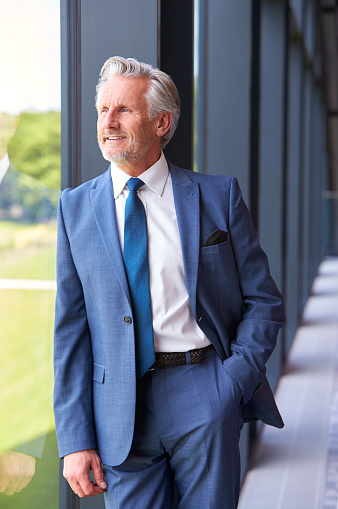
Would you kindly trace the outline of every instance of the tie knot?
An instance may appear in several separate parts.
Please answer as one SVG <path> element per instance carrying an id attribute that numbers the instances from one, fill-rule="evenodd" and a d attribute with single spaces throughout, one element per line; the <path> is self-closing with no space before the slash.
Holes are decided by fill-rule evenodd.
<path id="1" fill-rule="evenodd" d="M 144 183 L 142 180 L 141 180 L 137 178 L 131 178 L 127 181 L 127 185 L 130 191 L 136 191 L 145 184 Z"/>

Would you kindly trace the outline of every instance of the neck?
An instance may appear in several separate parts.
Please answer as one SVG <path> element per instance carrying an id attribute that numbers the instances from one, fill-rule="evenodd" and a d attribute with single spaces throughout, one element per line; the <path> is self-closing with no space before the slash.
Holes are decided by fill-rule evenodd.
<path id="1" fill-rule="evenodd" d="M 155 157 L 147 159 L 148 160 L 143 161 L 139 161 L 136 163 L 126 163 L 128 164 L 114 163 L 114 164 L 125 173 L 130 176 L 133 177 L 138 177 L 152 166 L 160 159 L 161 155 L 161 151 L 159 151 L 159 152 Z"/>

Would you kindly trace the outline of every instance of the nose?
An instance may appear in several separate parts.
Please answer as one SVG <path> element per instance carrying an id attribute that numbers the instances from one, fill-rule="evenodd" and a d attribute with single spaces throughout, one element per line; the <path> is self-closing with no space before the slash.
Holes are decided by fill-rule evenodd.
<path id="1" fill-rule="evenodd" d="M 119 127 L 119 122 L 117 116 L 117 112 L 112 109 L 110 109 L 107 113 L 104 120 L 104 127 L 107 129 L 113 128 L 118 129 Z"/>

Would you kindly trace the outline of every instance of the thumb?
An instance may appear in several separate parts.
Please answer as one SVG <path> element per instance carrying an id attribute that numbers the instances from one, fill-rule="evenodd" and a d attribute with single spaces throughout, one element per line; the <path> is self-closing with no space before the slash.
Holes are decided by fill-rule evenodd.
<path id="1" fill-rule="evenodd" d="M 102 468 L 100 464 L 96 464 L 92 466 L 92 469 L 95 482 L 101 489 L 106 489 L 107 487 L 107 483 L 105 482 L 104 475 Z"/>

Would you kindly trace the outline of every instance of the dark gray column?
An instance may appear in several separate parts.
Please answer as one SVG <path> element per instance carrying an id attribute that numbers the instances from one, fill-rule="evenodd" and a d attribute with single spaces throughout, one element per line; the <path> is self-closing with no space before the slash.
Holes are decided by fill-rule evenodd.
<path id="1" fill-rule="evenodd" d="M 278 286 L 281 286 L 282 250 L 282 174 L 283 152 L 283 105 L 284 92 L 283 88 L 284 68 L 284 47 L 285 27 L 283 2 L 267 0 L 262 3 L 262 39 L 261 46 L 262 54 L 261 67 L 262 71 L 261 80 L 261 122 L 260 153 L 260 183 L 259 220 L 258 224 L 261 242 L 268 255 L 272 274 Z"/>
<path id="2" fill-rule="evenodd" d="M 308 276 L 309 286 L 311 286 L 317 271 L 321 256 L 321 217 L 322 209 L 321 205 L 322 187 L 322 172 L 321 161 L 322 139 L 323 135 L 322 126 L 322 112 L 321 95 L 317 79 L 314 74 L 312 77 L 312 92 L 311 131 L 310 135 L 311 139 L 310 144 L 310 179 L 309 202 L 309 224 L 308 241 L 309 259 Z"/>
<path id="3" fill-rule="evenodd" d="M 284 197 L 283 193 L 284 133 L 284 83 L 285 61 L 284 57 L 286 32 L 285 13 L 283 1 L 262 1 L 261 74 L 260 164 L 259 185 L 258 229 L 262 246 L 269 258 L 270 269 L 278 287 L 282 288 L 283 252 L 283 209 Z M 278 341 L 277 346 L 268 364 L 268 374 L 273 386 L 276 384 L 280 371 L 282 359 L 282 342 Z"/>
<path id="4" fill-rule="evenodd" d="M 303 153 L 303 172 L 301 186 L 303 214 L 302 228 L 301 232 L 302 252 L 302 264 L 301 268 L 302 272 L 301 305 L 303 308 L 310 291 L 309 271 L 310 255 L 309 248 L 310 244 L 310 208 L 311 204 L 310 200 L 311 178 L 310 166 L 311 164 L 311 133 L 312 111 L 312 76 L 311 69 L 307 67 L 305 73 L 305 85 L 303 91 L 305 104 L 303 120 L 304 138 L 304 142 L 302 147 Z"/>
<path id="5" fill-rule="evenodd" d="M 193 102 L 194 98 L 193 61 L 193 34 L 194 4 L 193 0 L 172 0 L 161 2 L 160 23 L 160 45 L 159 60 L 158 64 L 161 69 L 172 77 L 179 91 L 181 102 L 181 115 L 178 127 L 173 138 L 165 149 L 164 152 L 167 158 L 176 165 L 189 169 L 193 169 Z"/>
<path id="6" fill-rule="evenodd" d="M 286 329 L 286 352 L 291 345 L 298 323 L 299 316 L 298 297 L 298 291 L 300 264 L 299 259 L 299 238 L 300 234 L 299 215 L 299 192 L 300 138 L 301 121 L 300 114 L 301 83 L 302 63 L 302 52 L 300 40 L 293 40 L 290 46 L 289 53 L 289 101 L 288 108 L 289 112 L 288 119 L 288 161 L 287 159 L 288 170 L 286 210 L 287 214 L 286 265 L 286 280 L 285 295 L 287 299 L 287 311 L 288 323 Z"/>
<path id="7" fill-rule="evenodd" d="M 296 26 L 298 30 L 301 30 L 302 22 L 302 16 L 303 2 L 306 0 L 290 0 L 290 8 L 292 9 Z"/>
<path id="8" fill-rule="evenodd" d="M 82 130 L 81 119 L 81 39 L 80 35 L 81 27 L 80 21 L 81 17 L 81 0 L 72 0 L 74 1 L 61 0 L 60 4 L 61 24 L 61 184 L 62 188 L 73 187 L 81 183 L 82 176 L 81 145 L 81 134 Z"/>

